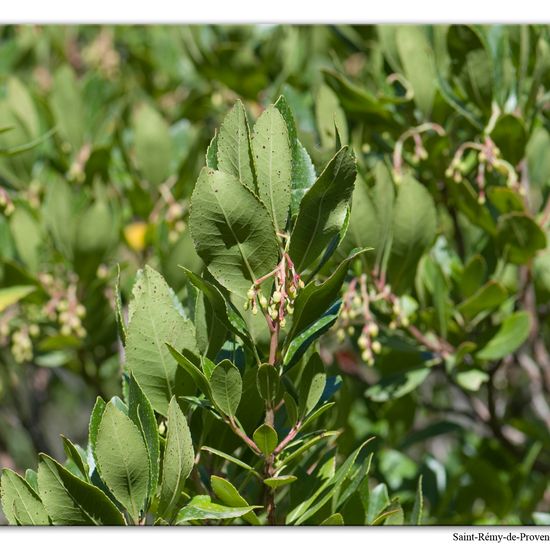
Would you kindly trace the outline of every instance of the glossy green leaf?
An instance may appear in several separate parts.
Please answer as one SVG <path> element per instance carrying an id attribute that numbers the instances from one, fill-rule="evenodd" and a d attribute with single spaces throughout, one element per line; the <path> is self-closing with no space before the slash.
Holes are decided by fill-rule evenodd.
<path id="1" fill-rule="evenodd" d="M 38 478 L 39 494 L 46 510 L 54 525 L 124 525 L 125 521 L 121 513 L 108 497 L 98 488 L 80 479 L 69 472 L 53 459 L 47 455 L 41 454 L 38 469 Z"/>
<path id="2" fill-rule="evenodd" d="M 162 469 L 162 480 L 159 507 L 159 514 L 168 519 L 177 503 L 185 484 L 193 468 L 195 458 L 191 436 L 186 420 L 174 396 L 169 404 L 168 419 L 168 431 Z"/>
<path id="3" fill-rule="evenodd" d="M 253 439 L 256 444 L 264 456 L 267 457 L 271 454 L 276 447 L 278 442 L 278 438 L 277 433 L 272 427 L 264 423 L 263 425 L 256 429 L 253 435 Z"/>
<path id="4" fill-rule="evenodd" d="M 320 526 L 343 526 L 344 524 L 344 520 L 341 514 L 339 513 L 335 513 L 330 516 L 321 522 Z"/>
<path id="5" fill-rule="evenodd" d="M 353 191 L 356 175 L 355 160 L 349 148 L 345 145 L 328 164 L 315 183 L 307 192 L 302 199 L 294 228 L 291 235 L 289 253 L 300 272 L 311 266 L 331 241 L 339 232 L 346 218 Z"/>
<path id="6" fill-rule="evenodd" d="M 456 380 L 459 385 L 463 388 L 469 391 L 476 392 L 478 391 L 483 383 L 489 380 L 489 375 L 485 372 L 479 369 L 470 369 L 456 373 Z"/>
<path id="7" fill-rule="evenodd" d="M 209 271 L 222 286 L 244 298 L 252 282 L 274 269 L 278 261 L 279 248 L 272 219 L 267 209 L 257 197 L 233 176 L 208 169 L 202 169 L 191 198 L 190 229 L 197 252 L 205 263 Z"/>
<path id="8" fill-rule="evenodd" d="M 253 130 L 252 148 L 257 177 L 257 188 L 258 196 L 266 206 L 273 220 L 276 230 L 280 232 L 285 230 L 289 211 L 291 196 L 292 155 L 287 127 L 282 115 L 275 106 L 269 106 L 257 120 Z"/>
<path id="9" fill-rule="evenodd" d="M 125 369 L 134 376 L 155 410 L 166 416 L 169 400 L 177 391 L 176 375 L 177 364 L 166 346 L 167 342 L 177 350 L 186 349 L 194 353 L 198 352 L 193 324 L 175 307 L 173 293 L 160 274 L 147 265 L 138 275 L 133 291 L 134 296 L 130 310 L 131 314 L 127 331 L 126 354 Z"/>
<path id="10" fill-rule="evenodd" d="M 222 451 L 206 446 L 202 446 L 200 450 L 205 450 L 210 453 L 214 454 L 250 472 L 250 473 L 259 477 L 259 476 L 251 466 L 245 463 L 237 458 L 227 454 Z"/>
<path id="11" fill-rule="evenodd" d="M 285 486 L 290 484 L 294 482 L 299 478 L 293 475 L 281 475 L 283 476 L 272 477 L 264 479 L 264 484 L 273 489 L 277 489 Z"/>
<path id="12" fill-rule="evenodd" d="M 287 370 L 297 363 L 312 343 L 328 330 L 337 320 L 340 303 L 336 303 L 326 314 L 296 336 L 290 343 L 284 356 L 284 361 L 285 369 Z"/>
<path id="13" fill-rule="evenodd" d="M 505 318 L 501 326 L 495 335 L 476 355 L 479 359 L 486 360 L 498 360 L 511 354 L 517 350 L 525 341 L 529 335 L 531 324 L 529 313 L 525 311 L 518 311 Z"/>
<path id="14" fill-rule="evenodd" d="M 117 500 L 125 506 L 133 520 L 137 522 L 143 513 L 150 480 L 149 458 L 145 444 L 139 429 L 125 414 L 109 403 L 106 407 L 99 426 L 96 445 L 96 454 L 101 477 Z"/>
<path id="15" fill-rule="evenodd" d="M 224 505 L 235 508 L 241 508 L 249 506 L 248 502 L 242 497 L 238 491 L 227 479 L 212 475 L 210 479 L 212 489 L 215 495 L 221 500 Z M 242 516 L 243 519 L 252 525 L 260 525 L 260 522 L 255 513 L 252 511 Z"/>
<path id="16" fill-rule="evenodd" d="M 15 472 L 4 467 L 0 481 L 0 500 L 2 505 L 2 509 L 6 518 L 11 525 L 50 525 L 50 520 L 42 502 L 34 489 L 32 489 L 28 482 Z"/>
<path id="17" fill-rule="evenodd" d="M 230 507 L 212 503 L 209 496 L 203 495 L 197 495 L 184 507 L 179 512 L 176 519 L 176 524 L 181 524 L 193 521 L 214 520 L 221 520 L 239 518 L 244 516 L 253 511 L 256 507 L 252 506 L 240 507 Z"/>
<path id="18" fill-rule="evenodd" d="M 238 368 L 234 365 L 229 360 L 225 359 L 217 365 L 210 379 L 210 385 L 213 399 L 216 405 L 222 412 L 231 417 L 234 417 L 240 402 L 242 394 L 242 379 Z"/>
<path id="19" fill-rule="evenodd" d="M 237 101 L 235 105 L 224 119 L 217 135 L 217 164 L 216 169 L 234 176 L 244 185 L 252 191 L 256 192 L 256 184 L 255 180 L 249 129 L 244 106 L 241 101 Z"/>

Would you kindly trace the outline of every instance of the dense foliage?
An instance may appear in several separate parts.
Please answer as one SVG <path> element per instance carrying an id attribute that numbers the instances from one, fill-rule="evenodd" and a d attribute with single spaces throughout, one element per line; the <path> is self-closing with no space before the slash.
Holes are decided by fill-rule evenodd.
<path id="1" fill-rule="evenodd" d="M 204 27 L 10 27 L 0 30 L 0 437 L 2 508 L 12 524 L 237 523 L 262 524 L 549 523 L 550 413 L 549 296 L 547 229 L 550 221 L 548 101 L 550 57 L 547 27 L 466 26 Z"/>

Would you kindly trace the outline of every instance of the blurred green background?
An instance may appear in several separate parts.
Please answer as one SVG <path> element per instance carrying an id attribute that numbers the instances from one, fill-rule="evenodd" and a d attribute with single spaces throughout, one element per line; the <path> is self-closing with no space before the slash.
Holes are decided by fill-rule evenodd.
<path id="1" fill-rule="evenodd" d="M 366 181 L 374 161 L 391 157 L 400 137 L 411 127 L 429 121 L 445 126 L 449 139 L 425 138 L 431 163 L 418 166 L 418 176 L 438 202 L 445 193 L 441 181 L 458 143 L 480 137 L 497 104 L 502 112 L 518 113 L 524 118 L 525 132 L 504 127 L 511 162 L 527 158 L 533 183 L 530 196 L 537 212 L 547 195 L 550 171 L 548 32 L 547 27 L 414 27 L 328 26 L 259 25 L 255 26 L 7 26 L 0 29 L 0 466 L 20 470 L 36 466 L 37 451 L 61 457 L 60 432 L 78 443 L 86 440 L 88 416 L 97 394 L 107 399 L 120 391 L 121 353 L 113 311 L 118 283 L 125 304 L 137 269 L 147 263 L 160 270 L 182 300 L 186 295 L 183 265 L 199 273 L 201 265 L 186 229 L 189 197 L 215 129 L 238 97 L 254 117 L 284 93 L 296 117 L 301 140 L 312 153 L 316 166 L 326 161 L 335 141 L 334 123 L 356 150 L 361 175 Z M 465 414 L 452 414 L 478 397 L 452 391 L 438 378 L 415 393 L 406 392 L 394 400 L 367 399 L 363 393 L 373 378 L 344 376 L 339 416 L 350 448 L 371 433 L 380 437 L 376 474 L 397 494 L 412 495 L 419 472 L 423 473 L 430 523 L 530 522 L 550 511 L 548 460 L 535 469 L 538 455 L 550 445 L 547 425 L 525 410 L 525 394 L 516 413 L 516 429 L 528 435 L 527 451 L 518 459 Z M 450 235 L 451 247 L 467 257 L 474 254 L 481 230 L 471 222 L 461 241 L 453 240 L 452 219 L 444 212 L 438 217 L 438 232 Z M 538 270 L 537 290 L 541 305 L 549 297 L 548 256 Z M 341 369 L 348 373 L 367 368 L 355 355 L 340 355 Z M 520 376 L 504 390 L 519 391 L 530 382 Z M 479 215 L 467 200 L 460 219 Z M 548 325 L 546 313 L 540 331 L 547 339 Z M 536 98 L 530 97 L 534 78 L 538 84 Z M 438 258 L 444 263 L 445 250 L 439 247 Z M 401 361 L 406 361 L 408 350 L 403 348 Z M 410 161 L 412 147 L 403 152 Z"/>

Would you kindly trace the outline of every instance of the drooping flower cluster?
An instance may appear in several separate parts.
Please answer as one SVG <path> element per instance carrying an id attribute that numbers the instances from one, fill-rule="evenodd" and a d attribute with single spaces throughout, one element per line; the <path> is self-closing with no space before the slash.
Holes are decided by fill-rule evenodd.
<path id="1" fill-rule="evenodd" d="M 376 280 L 369 286 L 366 273 L 351 280 L 344 295 L 341 315 L 336 326 L 336 333 L 339 341 L 343 342 L 347 336 L 355 336 L 359 328 L 360 332 L 356 342 L 361 352 L 361 358 L 367 365 L 372 366 L 375 361 L 375 355 L 380 354 L 382 350 L 382 343 L 378 340 L 379 332 L 379 324 L 372 310 L 373 306 L 390 316 L 391 320 L 387 327 L 392 330 L 400 326 L 405 327 L 409 326 L 409 320 L 403 311 L 398 299 L 391 291 L 390 285 L 379 284 Z"/>
<path id="2" fill-rule="evenodd" d="M 304 283 L 300 276 L 296 271 L 294 264 L 289 255 L 285 252 L 280 262 L 274 270 L 255 281 L 248 291 L 247 295 L 247 299 L 244 304 L 245 309 L 250 309 L 255 316 L 260 309 L 265 315 L 272 330 L 277 326 L 283 328 L 286 324 L 286 314 L 291 315 L 294 311 L 294 302 L 300 289 L 304 287 Z M 269 297 L 266 297 L 262 289 L 263 284 L 272 277 L 274 280 L 274 287 Z"/>
<path id="3" fill-rule="evenodd" d="M 44 315 L 51 321 L 57 321 L 60 326 L 60 333 L 65 336 L 75 335 L 80 338 L 86 337 L 86 331 L 82 324 L 82 321 L 86 313 L 86 308 L 78 301 L 77 292 L 76 276 L 73 274 L 69 276 L 69 283 L 66 288 L 60 282 L 55 280 L 50 274 L 41 274 L 38 278 L 50 296 L 49 300 L 43 308 Z"/>
<path id="4" fill-rule="evenodd" d="M 484 204 L 486 199 L 485 188 L 486 190 L 486 174 L 489 172 L 497 171 L 506 177 L 506 182 L 507 186 L 522 193 L 524 189 L 518 184 L 520 183 L 516 172 L 512 165 L 500 157 L 500 150 L 488 135 L 482 143 L 473 142 L 469 141 L 462 144 L 457 150 L 445 174 L 447 178 L 453 179 L 456 183 L 460 183 L 465 175 L 470 171 L 477 161 L 477 174 L 475 180 L 478 190 L 478 200 L 480 204 Z M 474 153 L 468 154 L 469 151 Z"/>

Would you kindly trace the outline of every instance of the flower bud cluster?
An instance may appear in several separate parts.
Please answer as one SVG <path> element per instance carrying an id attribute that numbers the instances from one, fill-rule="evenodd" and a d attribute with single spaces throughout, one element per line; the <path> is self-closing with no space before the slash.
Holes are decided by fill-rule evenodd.
<path id="1" fill-rule="evenodd" d="M 286 252 L 281 261 L 273 271 L 255 281 L 248 291 L 246 300 L 244 304 L 245 311 L 249 309 L 255 316 L 260 309 L 264 312 L 271 328 L 277 325 L 283 328 L 286 326 L 286 315 L 292 315 L 294 311 L 294 303 L 300 289 L 304 287 L 304 283 L 300 276 L 296 271 L 293 263 Z M 272 277 L 274 278 L 274 287 L 270 296 L 266 297 L 263 293 L 261 286 L 266 281 Z"/>
<path id="2" fill-rule="evenodd" d="M 367 285 L 367 276 L 364 274 L 351 280 L 345 293 L 340 317 L 337 325 L 336 334 L 339 341 L 343 342 L 347 336 L 353 336 L 359 331 L 357 342 L 363 361 L 370 366 L 374 365 L 376 355 L 380 354 L 382 350 L 382 344 L 378 338 L 379 334 L 379 325 L 372 311 L 372 306 L 384 315 L 391 318 L 387 328 L 394 330 L 399 327 L 408 327 L 409 319 L 401 307 L 399 299 L 393 294 L 389 285 L 375 283 Z"/>
<path id="3" fill-rule="evenodd" d="M 45 289 L 50 295 L 50 299 L 43 308 L 44 315 L 51 321 L 56 321 L 60 327 L 60 333 L 65 336 L 69 336 L 73 335 L 79 338 L 84 338 L 87 332 L 83 326 L 82 321 L 86 314 L 86 309 L 84 305 L 79 302 L 77 295 L 77 288 L 75 276 L 70 277 L 72 280 L 66 288 L 53 279 L 50 274 L 42 274 L 38 277 Z"/>
<path id="4" fill-rule="evenodd" d="M 445 176 L 457 183 L 462 182 L 463 178 L 471 169 L 471 164 L 466 155 L 467 151 L 473 151 L 476 156 L 477 166 L 477 172 L 475 180 L 478 190 L 478 202 L 483 205 L 486 200 L 486 174 L 494 171 L 505 176 L 507 186 L 521 192 L 518 176 L 514 168 L 506 161 L 500 157 L 501 151 L 489 137 L 486 137 L 483 143 L 471 142 L 465 142 L 458 148 L 450 164 L 445 173 Z"/>

